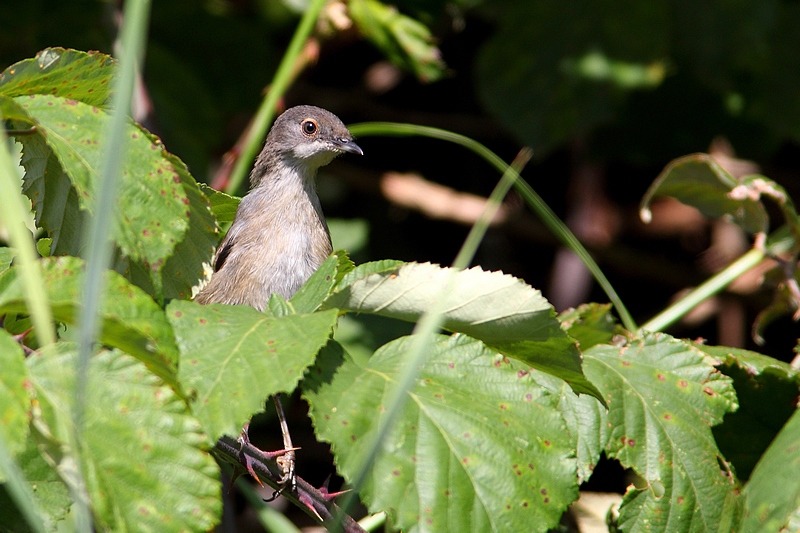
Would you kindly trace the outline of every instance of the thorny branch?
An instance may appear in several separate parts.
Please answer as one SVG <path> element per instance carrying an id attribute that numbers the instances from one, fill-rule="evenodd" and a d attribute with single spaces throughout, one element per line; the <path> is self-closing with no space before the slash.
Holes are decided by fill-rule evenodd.
<path id="1" fill-rule="evenodd" d="M 341 512 L 333 500 L 337 493 L 328 493 L 327 488 L 317 489 L 300 477 L 296 477 L 296 483 L 294 488 L 281 486 L 279 482 L 284 475 L 275 459 L 267 457 L 260 450 L 249 443 L 241 443 L 233 438 L 225 436 L 218 440 L 213 452 L 219 458 L 233 465 L 239 473 L 253 471 L 259 480 L 278 490 L 282 490 L 281 494 L 330 530 L 337 530 L 346 533 L 366 533 L 353 518 Z M 342 517 L 341 524 L 336 524 L 338 517 Z"/>

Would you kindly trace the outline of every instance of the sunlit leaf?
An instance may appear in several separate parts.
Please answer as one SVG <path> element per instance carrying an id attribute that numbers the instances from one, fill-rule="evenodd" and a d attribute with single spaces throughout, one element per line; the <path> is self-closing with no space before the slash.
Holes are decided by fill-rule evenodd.
<path id="1" fill-rule="evenodd" d="M 584 351 L 598 344 L 605 344 L 610 343 L 618 328 L 615 320 L 611 312 L 612 304 L 584 304 L 575 309 L 570 309 L 559 314 L 558 319 L 561 323 L 562 328 L 573 338 L 577 340 L 579 348 Z"/>
<path id="2" fill-rule="evenodd" d="M 316 310 L 320 305 L 330 294 L 337 281 L 355 267 L 346 252 L 340 250 L 332 254 L 315 272 L 304 284 L 291 299 L 291 303 L 297 313 L 310 313 Z"/>
<path id="3" fill-rule="evenodd" d="M 135 260 L 141 259 L 156 271 L 160 270 L 188 229 L 187 207 L 189 203 L 180 175 L 167 157 L 153 157 L 160 155 L 163 148 L 134 124 L 127 124 L 127 142 L 126 158 L 122 164 L 117 227 L 115 238 L 123 253 Z M 48 95 L 19 96 L 15 101 L 35 120 L 36 128 L 55 156 L 59 164 L 74 186 L 80 207 L 91 212 L 105 144 L 104 134 L 109 117 L 104 111 L 84 103 Z M 27 183 L 50 177 L 42 172 L 50 165 L 49 161 L 45 167 L 26 168 Z M 21 136 L 24 151 L 27 136 Z"/>
<path id="4" fill-rule="evenodd" d="M 16 251 L 14 249 L 5 247 L 0 247 L 0 274 L 6 270 L 10 267 L 13 260 L 16 255 Z"/>
<path id="5" fill-rule="evenodd" d="M 229 223 L 233 221 L 240 201 L 240 198 L 216 190 L 204 184 L 200 184 L 200 190 L 205 194 L 209 201 L 211 210 L 219 223 Z"/>
<path id="6" fill-rule="evenodd" d="M 27 437 L 32 396 L 23 350 L 15 339 L 4 330 L 0 329 L 0 385 L 0 430 L 7 449 L 13 456 L 24 450 Z M 0 479 L 4 476 L 0 471 Z"/>
<path id="7" fill-rule="evenodd" d="M 408 391 L 408 400 L 381 448 L 361 494 L 372 510 L 387 510 L 395 527 L 410 531 L 545 531 L 557 523 L 565 507 L 578 496 L 574 454 L 570 437 L 555 406 L 559 398 L 538 385 L 521 363 L 506 358 L 465 335 L 437 336 L 414 387 Z M 387 409 L 388 395 L 399 379 L 403 354 L 410 345 L 410 336 L 387 343 L 374 354 L 365 367 L 356 365 L 335 346 L 327 348 L 303 385 L 318 436 L 331 443 L 340 474 L 352 480 Z"/>
<path id="8" fill-rule="evenodd" d="M 394 266 L 390 264 L 372 267 L 373 273 L 360 267 L 347 274 L 331 296 L 323 304 L 322 308 L 335 308 L 362 313 L 367 312 L 414 322 L 433 305 L 435 299 L 444 300 L 444 329 L 461 332 L 481 340 L 490 347 L 567 381 L 576 391 L 596 395 L 596 390 L 582 373 L 580 355 L 573 340 L 560 327 L 552 307 L 539 292 L 518 279 L 498 272 L 489 272 L 474 268 L 454 273 L 455 279 L 447 294 L 441 294 L 451 270 L 434 265 L 410 263 Z"/>
<path id="9" fill-rule="evenodd" d="M 209 530 L 216 522 L 221 511 L 219 469 L 208 452 L 201 449 L 207 441 L 197 420 L 189 415 L 186 403 L 135 359 L 119 352 L 101 351 L 92 358 L 86 391 L 85 429 L 81 437 L 83 470 L 95 517 L 104 527 L 114 531 L 141 530 L 172 532 Z M 48 347 L 30 359 L 30 371 L 38 393 L 51 410 L 53 437 L 65 443 L 72 442 L 71 431 L 72 401 L 74 396 L 76 355 L 74 346 L 59 343 Z M 51 457 L 57 461 L 64 461 L 59 457 Z"/>
<path id="10" fill-rule="evenodd" d="M 140 359 L 152 371 L 174 385 L 174 376 L 177 359 L 177 350 L 171 329 L 162 309 L 145 293 L 115 272 L 108 272 L 106 298 L 101 307 L 102 327 L 100 338 L 104 344 L 120 348 Z M 45 258 L 40 261 L 48 300 L 56 320 L 65 323 L 70 327 L 76 324 L 83 281 L 84 262 L 77 258 L 65 256 L 54 258 Z M 0 313 L 27 313 L 23 285 L 18 277 L 17 266 L 0 275 Z"/>
<path id="11" fill-rule="evenodd" d="M 587 375 L 605 396 L 608 407 L 607 415 L 601 411 L 599 425 L 593 421 L 585 429 L 608 426 L 605 452 L 642 477 L 645 487 L 629 488 L 620 510 L 619 525 L 624 532 L 693 532 L 716 531 L 732 511 L 734 483 L 714 440 L 710 427 L 720 423 L 725 413 L 737 409 L 736 399 L 731 380 L 713 368 L 711 358 L 693 346 L 663 334 L 653 334 L 641 339 L 632 339 L 623 346 L 597 345 L 584 353 L 584 367 Z"/>
<path id="12" fill-rule="evenodd" d="M 671 196 L 683 203 L 693 206 L 705 215 L 712 218 L 727 216 L 747 231 L 753 233 L 767 231 L 769 222 L 765 208 L 758 200 L 740 192 L 735 192 L 742 183 L 729 174 L 708 154 L 695 154 L 676 159 L 669 164 L 650 187 L 643 198 L 640 209 L 643 218 L 647 223 L 651 217 L 649 206 L 653 198 L 660 196 Z"/>
<path id="13" fill-rule="evenodd" d="M 82 102 L 94 106 L 102 107 L 110 105 L 111 87 L 111 79 L 116 70 L 116 63 L 111 56 L 98 52 L 85 52 L 69 49 L 55 47 L 42 50 L 34 58 L 22 60 L 6 68 L 0 75 L 0 95 L 11 97 L 38 94 L 49 94 Z"/>
<path id="14" fill-rule="evenodd" d="M 201 422 L 211 442 L 224 434 L 236 435 L 253 414 L 262 410 L 266 398 L 277 393 L 293 390 L 305 370 L 314 360 L 318 351 L 328 341 L 337 317 L 336 310 L 304 315 L 294 314 L 276 318 L 249 307 L 217 304 L 202 305 L 189 301 L 172 300 L 167 308 L 167 315 L 173 327 L 181 356 L 179 375 L 183 387 L 196 391 L 196 401 L 193 405 L 193 412 Z"/>

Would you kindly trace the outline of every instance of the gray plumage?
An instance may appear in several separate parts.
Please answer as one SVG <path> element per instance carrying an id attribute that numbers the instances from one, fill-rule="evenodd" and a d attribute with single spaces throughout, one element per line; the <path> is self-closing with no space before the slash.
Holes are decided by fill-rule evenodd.
<path id="1" fill-rule="evenodd" d="M 246 304 L 263 311 L 271 295 L 275 292 L 288 300 L 332 252 L 329 231 L 322 212 L 314 181 L 318 169 L 343 152 L 362 154 L 362 150 L 354 143 L 352 135 L 336 115 L 315 106 L 297 106 L 285 111 L 275 122 L 250 175 L 252 189 L 241 201 L 233 223 L 215 255 L 214 272 L 210 280 L 198 293 L 195 300 L 200 303 Z"/>

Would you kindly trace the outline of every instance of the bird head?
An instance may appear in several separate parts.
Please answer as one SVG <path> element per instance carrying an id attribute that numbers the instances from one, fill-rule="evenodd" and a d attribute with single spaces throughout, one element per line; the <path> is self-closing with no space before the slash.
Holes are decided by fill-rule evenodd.
<path id="1" fill-rule="evenodd" d="M 268 136 L 265 147 L 270 147 L 280 158 L 294 166 L 302 166 L 313 172 L 332 161 L 336 156 L 346 152 L 363 155 L 363 151 L 354 141 L 353 137 L 338 117 L 325 109 L 313 106 L 304 105 L 290 108 L 277 118 Z"/>

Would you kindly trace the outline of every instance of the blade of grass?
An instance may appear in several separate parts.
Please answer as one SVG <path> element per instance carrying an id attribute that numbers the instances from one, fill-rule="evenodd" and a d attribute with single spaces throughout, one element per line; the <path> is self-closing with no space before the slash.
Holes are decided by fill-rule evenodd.
<path id="1" fill-rule="evenodd" d="M 328 0 L 312 0 L 305 12 L 280 63 L 275 75 L 247 133 L 247 138 L 231 173 L 230 179 L 224 190 L 231 195 L 237 191 L 251 166 L 263 142 L 268 128 L 275 118 L 277 102 L 285 92 L 293 79 L 294 67 L 306 41 L 311 33 L 322 9 Z"/>
<path id="2" fill-rule="evenodd" d="M 76 367 L 76 380 L 73 410 L 74 438 L 76 443 L 82 442 L 85 408 L 85 393 L 88 383 L 88 367 L 100 329 L 99 310 L 105 291 L 106 271 L 110 265 L 113 249 L 112 232 L 116 225 L 115 211 L 120 169 L 126 146 L 124 131 L 129 116 L 137 64 L 141 64 L 144 52 L 149 15 L 151 4 L 150 0 L 132 0 L 125 2 L 121 30 L 121 56 L 119 60 L 119 70 L 114 81 L 113 112 L 106 131 L 107 147 L 103 157 L 94 213 L 89 220 L 83 237 L 86 253 L 86 267 L 79 319 L 79 355 Z M 88 506 L 89 501 L 79 452 L 80 446 L 74 446 L 78 487 L 71 487 L 80 494 L 74 494 L 77 527 L 78 531 L 91 531 L 91 521 Z"/>
<path id="3" fill-rule="evenodd" d="M 11 246 L 17 250 L 15 264 L 19 266 L 19 275 L 25 288 L 24 295 L 38 341 L 41 347 L 55 342 L 55 336 L 52 313 L 44 288 L 40 266 L 36 260 L 37 255 L 31 234 L 24 224 L 27 209 L 23 202 L 19 181 L 9 149 L 8 139 L 0 120 L 0 189 L 7 192 L 0 194 L 0 218 L 8 232 Z"/>
<path id="4" fill-rule="evenodd" d="M 348 494 L 341 508 L 341 513 L 346 514 L 351 509 L 382 444 L 407 400 L 408 392 L 414 385 L 436 333 L 444 322 L 444 307 L 445 299 L 437 297 L 430 309 L 421 316 L 414 328 L 410 347 L 400 366 L 403 370 L 399 377 L 396 385 L 389 395 L 385 415 L 381 420 L 378 430 L 367 447 L 368 451 L 352 481 L 353 492 Z M 446 294 L 452 290 L 456 272 L 468 267 L 480 243 L 506 194 L 519 178 L 519 173 L 531 156 L 531 150 L 525 147 L 505 172 L 490 196 L 481 214 L 471 229 L 452 265 L 452 269 L 442 285 L 441 294 Z M 340 519 L 337 524 L 342 524 Z"/>
<path id="5" fill-rule="evenodd" d="M 535 211 L 550 230 L 583 261 L 616 309 L 624 327 L 631 331 L 636 331 L 638 327 L 619 296 L 600 268 L 583 245 L 534 190 L 520 177 L 514 182 L 518 192 Z M 451 142 L 462 146 L 472 151 L 484 159 L 501 172 L 506 172 L 509 167 L 502 159 L 482 144 L 465 136 L 441 129 L 410 124 L 382 122 L 369 122 L 348 126 L 353 136 L 423 136 Z"/>
<path id="6" fill-rule="evenodd" d="M 753 248 L 722 270 L 697 287 L 688 294 L 670 306 L 641 326 L 641 331 L 662 331 L 679 320 L 699 304 L 723 290 L 738 277 L 757 265 L 768 255 L 779 255 L 791 249 L 794 243 L 787 226 L 784 226 L 772 234 L 768 239 L 764 249 L 760 248 Z"/>

